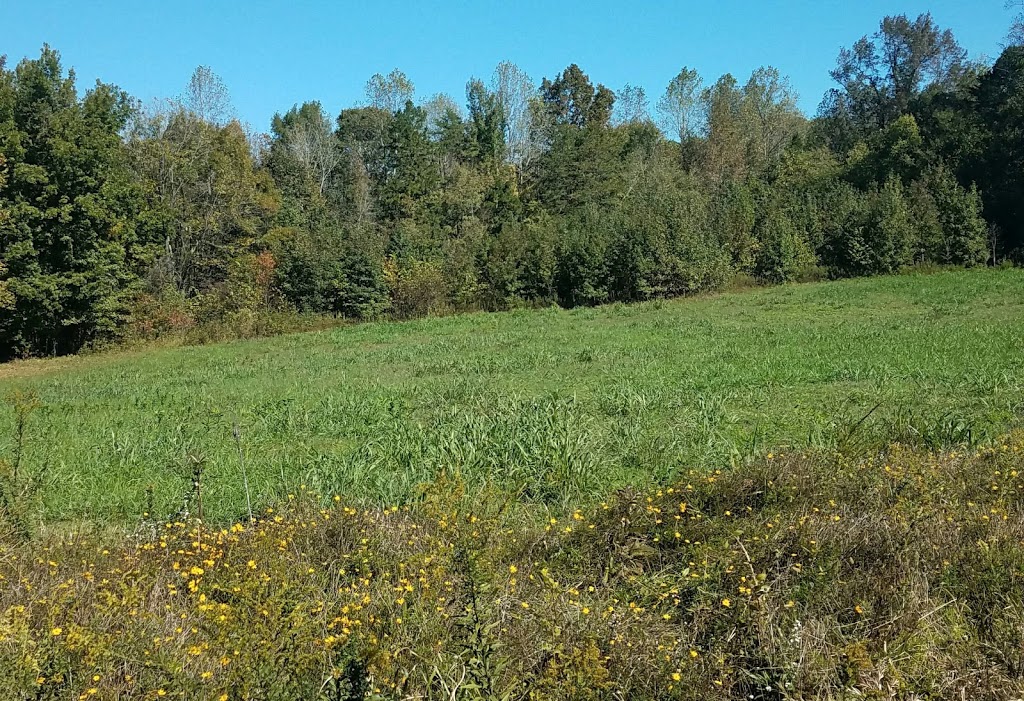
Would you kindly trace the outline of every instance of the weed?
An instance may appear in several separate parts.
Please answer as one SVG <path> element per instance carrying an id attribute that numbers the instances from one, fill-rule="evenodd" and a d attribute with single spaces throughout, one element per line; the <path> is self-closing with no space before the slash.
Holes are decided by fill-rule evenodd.
<path id="1" fill-rule="evenodd" d="M 0 524 L 7 523 L 18 538 L 26 539 L 30 536 L 29 516 L 34 501 L 42 489 L 47 471 L 45 463 L 34 470 L 27 467 L 25 458 L 29 435 L 29 418 L 40 408 L 41 403 L 37 393 L 33 391 L 14 390 L 7 396 L 7 403 L 12 408 L 14 416 L 14 436 L 11 460 L 0 460 Z"/>
<path id="2" fill-rule="evenodd" d="M 689 470 L 671 484 L 609 494 L 595 506 L 552 511 L 548 505 L 522 502 L 495 486 L 475 487 L 444 473 L 410 504 L 367 508 L 303 489 L 231 526 L 161 522 L 151 538 L 124 538 L 116 531 L 55 530 L 26 542 L 0 540 L 0 669 L 9 698 L 234 699 L 679 699 L 1018 698 L 1024 691 L 1024 574 L 1024 435 L 1016 433 L 986 448 L 935 451 L 899 446 L 857 458 L 832 454 L 777 454 L 722 470 Z"/>

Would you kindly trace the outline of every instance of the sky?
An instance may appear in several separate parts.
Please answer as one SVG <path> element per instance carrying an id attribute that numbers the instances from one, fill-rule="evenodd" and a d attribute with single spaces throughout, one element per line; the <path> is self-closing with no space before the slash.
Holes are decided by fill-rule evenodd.
<path id="1" fill-rule="evenodd" d="M 972 57 L 997 58 L 1012 17 L 1003 0 L 707 0 L 650 1 L 466 0 L 443 2 L 384 0 L 370 2 L 257 0 L 228 2 L 181 0 L 165 3 L 130 0 L 0 0 L 1 54 L 6 54 L 10 65 L 25 57 L 37 57 L 44 42 L 61 52 L 65 67 L 75 67 L 81 89 L 99 80 L 117 85 L 144 101 L 180 95 L 197 65 L 208 65 L 227 83 L 237 117 L 259 131 L 267 131 L 273 115 L 308 100 L 319 100 L 331 114 L 364 101 L 364 87 L 369 76 L 399 68 L 414 82 L 418 100 L 443 91 L 463 103 L 469 77 L 488 79 L 499 61 L 512 60 L 538 83 L 576 62 L 592 79 L 615 90 L 628 83 L 644 87 L 653 106 L 667 83 L 684 65 L 697 70 L 708 84 L 729 71 L 742 82 L 759 66 L 771 65 L 790 77 L 804 111 L 812 115 L 831 82 L 828 74 L 840 48 L 875 30 L 884 15 L 931 13 L 941 28 L 950 28 Z"/>

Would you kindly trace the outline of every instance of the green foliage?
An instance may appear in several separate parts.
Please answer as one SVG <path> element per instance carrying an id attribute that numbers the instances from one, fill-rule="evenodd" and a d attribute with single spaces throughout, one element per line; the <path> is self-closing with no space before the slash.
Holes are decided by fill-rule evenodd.
<path id="1" fill-rule="evenodd" d="M 747 173 L 747 126 L 744 112 L 743 95 L 735 77 L 727 73 L 703 92 L 702 99 L 704 105 L 707 137 L 702 145 L 702 169 L 715 181 L 744 178 Z"/>
<path id="2" fill-rule="evenodd" d="M 868 202 L 845 212 L 845 217 L 839 227 L 831 232 L 829 243 L 829 253 L 825 260 L 835 275 L 839 276 L 884 274 L 896 272 L 912 262 L 918 234 L 906 196 L 898 178 L 893 176 L 878 190 L 874 192 Z"/>
<path id="3" fill-rule="evenodd" d="M 914 226 L 902 186 L 895 176 L 890 176 L 872 204 L 871 221 L 867 230 L 871 236 L 867 243 L 873 257 L 869 266 L 872 272 L 892 273 L 909 264 L 914 246 Z"/>
<path id="4" fill-rule="evenodd" d="M 222 126 L 206 121 L 184 105 L 172 105 L 170 109 L 141 119 L 129 143 L 133 164 L 148 194 L 153 235 L 158 245 L 149 273 L 150 285 L 155 288 L 171 287 L 186 295 L 198 294 L 226 280 L 231 261 L 236 256 L 252 253 L 280 203 L 276 187 L 268 172 L 256 167 L 247 138 L 239 123 L 232 121 Z"/>
<path id="5" fill-rule="evenodd" d="M 0 310 L 8 311 L 13 309 L 15 305 L 14 293 L 10 290 L 10 283 L 6 280 L 0 280 Z M 6 266 L 0 263 L 0 277 L 6 273 Z"/>
<path id="6" fill-rule="evenodd" d="M 464 108 L 443 93 L 418 101 L 410 79 L 398 69 L 368 80 L 365 106 L 345 108 L 333 119 L 318 101 L 306 101 L 274 116 L 267 136 L 248 133 L 233 117 L 227 88 L 208 66 L 198 67 L 180 98 L 143 111 L 118 90 L 102 84 L 80 98 L 51 50 L 11 71 L 0 65 L 0 310 L 0 358 L 70 352 L 112 340 L 190 334 L 201 328 L 238 329 L 243 336 L 267 334 L 284 319 L 397 317 L 558 304 L 569 307 L 644 300 L 713 291 L 737 276 L 769 283 L 890 273 L 909 265 L 974 265 L 1019 257 L 1024 248 L 1020 215 L 1022 49 L 1011 45 L 991 68 L 968 62 L 952 34 L 926 14 L 915 18 L 884 17 L 876 33 L 841 51 L 833 77 L 838 83 L 809 125 L 787 78 L 768 65 L 757 68 L 742 82 L 729 73 L 707 83 L 693 69 L 681 69 L 657 104 L 660 130 L 649 117 L 644 91 L 627 86 L 617 96 L 573 64 L 538 85 L 511 63 L 499 64 L 490 82 L 468 81 Z M 266 253 L 272 274 L 257 284 L 254 262 Z"/>
<path id="7" fill-rule="evenodd" d="M 755 234 L 760 244 L 754 263 L 754 272 L 761 279 L 769 282 L 780 283 L 797 280 L 802 272 L 815 263 L 815 257 L 807 242 L 786 212 L 770 204 L 767 210 L 761 215 L 755 226 Z"/>
<path id="8" fill-rule="evenodd" d="M 975 92 L 977 103 L 977 120 L 983 125 L 980 149 L 983 154 L 964 169 L 981 189 L 986 217 L 991 225 L 996 226 L 1001 237 L 996 241 L 998 254 L 1024 260 L 1024 175 L 1024 102 L 1024 46 L 1016 45 L 1006 49 L 989 71 L 983 73 Z"/>
<path id="9" fill-rule="evenodd" d="M 973 185 L 968 191 L 961 187 L 947 170 L 939 168 L 928 177 L 929 188 L 935 203 L 938 221 L 942 235 L 937 247 L 927 251 L 929 259 L 940 263 L 969 266 L 983 263 L 988 259 L 987 240 L 987 227 L 981 214 L 982 204 L 978 191 Z"/>
<path id="10" fill-rule="evenodd" d="M 0 460 L 0 537 L 12 536 L 24 541 L 30 536 L 32 515 L 46 475 L 46 465 L 30 466 L 26 453 L 30 443 L 30 418 L 41 406 L 40 399 L 34 391 L 13 390 L 6 398 L 6 403 L 12 410 L 14 415 L 12 448 L 9 458 Z"/>
<path id="11" fill-rule="evenodd" d="M 323 217 L 329 217 L 328 198 L 342 188 L 344 156 L 341 143 L 334 133 L 330 119 L 318 102 L 309 102 L 293 108 L 283 115 L 275 115 L 271 123 L 272 139 L 263 161 L 283 196 L 287 197 L 303 214 L 302 223 L 307 227 L 315 227 Z"/>
<path id="12" fill-rule="evenodd" d="M 555 302 L 555 277 L 558 266 L 556 251 L 559 232 L 556 218 L 547 216 L 527 220 L 522 227 L 522 257 L 518 270 L 518 285 L 523 298 L 545 303 Z"/>
<path id="13" fill-rule="evenodd" d="M 904 185 L 920 178 L 926 164 L 922 138 L 916 121 L 912 115 L 904 115 L 897 119 L 885 129 L 874 133 L 869 142 L 862 147 L 852 150 L 847 166 L 849 180 L 860 187 L 868 188 L 873 184 L 880 185 L 891 177 L 897 177 Z"/>
<path id="14" fill-rule="evenodd" d="M 426 121 L 426 112 L 408 101 L 402 110 L 396 113 L 390 123 L 385 137 L 386 147 L 383 169 L 386 174 L 379 184 L 378 200 L 382 218 L 393 220 L 414 216 L 416 200 L 430 194 L 437 186 L 439 178 L 437 172 L 432 166 L 432 156 Z"/>
<path id="15" fill-rule="evenodd" d="M 504 155 L 505 150 L 504 135 L 502 124 L 503 116 L 497 95 L 488 91 L 481 81 L 473 79 L 467 86 L 467 102 L 468 106 L 470 139 L 478 162 L 485 164 L 496 164 Z"/>
<path id="16" fill-rule="evenodd" d="M 358 319 L 372 319 L 380 315 L 387 307 L 387 295 L 382 272 L 366 255 L 335 236 L 314 240 L 303 238 L 292 238 L 281 243 L 280 262 L 274 271 L 276 287 L 291 305 L 303 312 L 329 314 Z"/>
<path id="17" fill-rule="evenodd" d="M 442 314 L 448 310 L 448 290 L 443 272 L 437 263 L 426 261 L 413 261 L 409 267 L 393 269 L 389 272 L 392 290 L 392 303 L 396 316 L 403 319 Z"/>
<path id="18" fill-rule="evenodd" d="M 966 53 L 957 43 L 951 31 L 939 29 L 930 13 L 925 13 L 912 20 L 905 15 L 887 16 L 880 22 L 878 31 L 870 37 L 864 36 L 850 48 L 841 50 L 836 67 L 830 74 L 840 87 L 829 92 L 823 104 L 822 116 L 828 123 L 828 139 L 837 150 L 848 150 L 856 141 L 887 127 L 910 110 L 913 103 L 925 91 L 950 89 L 962 75 L 966 62 Z"/>
<path id="19" fill-rule="evenodd" d="M 553 80 L 544 79 L 541 86 L 541 94 L 546 110 L 555 123 L 559 125 L 580 128 L 588 127 L 599 128 L 606 126 L 610 120 L 615 97 L 612 91 L 600 84 L 595 88 L 588 77 L 576 64 L 572 64 Z"/>
<path id="20" fill-rule="evenodd" d="M 125 170 L 124 147 L 118 135 L 131 115 L 127 95 L 111 86 L 99 84 L 82 98 L 77 95 L 73 75 L 66 76 L 56 52 L 45 46 L 38 60 L 24 60 L 11 72 L 0 66 L 0 151 L 3 167 L 0 183 L 0 260 L 6 268 L 2 297 L 9 311 L 0 316 L 0 360 L 18 355 L 68 353 L 95 339 L 114 335 L 124 320 L 137 270 L 133 253 L 136 242 L 135 217 L 141 204 Z"/>
<path id="21" fill-rule="evenodd" d="M 755 217 L 755 202 L 749 187 L 741 182 L 730 181 L 726 183 L 720 196 L 715 199 L 715 210 L 713 216 L 713 225 L 730 255 L 732 268 L 743 273 L 752 272 L 759 243 L 754 235 Z"/>
<path id="22" fill-rule="evenodd" d="M 698 72 L 685 66 L 669 83 L 665 92 L 657 104 L 661 127 L 669 137 L 677 137 L 681 145 L 691 138 L 695 137 L 699 130 L 699 122 L 698 108 L 703 81 Z"/>
<path id="23" fill-rule="evenodd" d="M 568 307 L 598 304 L 608 299 L 606 263 L 608 259 L 607 251 L 608 241 L 605 229 L 607 222 L 598 210 L 590 208 L 563 222 L 559 233 L 556 252 L 557 267 L 555 273 L 555 286 L 560 303 Z"/>
<path id="24" fill-rule="evenodd" d="M 628 154 L 627 128 L 607 129 L 596 127 L 582 128 L 567 124 L 557 124 L 551 128 L 549 148 L 538 159 L 537 168 L 529 184 L 529 196 L 538 202 L 549 212 L 567 215 L 587 207 L 610 207 L 621 194 L 622 174 Z"/>
<path id="25" fill-rule="evenodd" d="M 660 297 L 675 296 L 717 289 L 724 283 L 729 262 L 718 238 L 709 229 L 706 197 L 690 181 L 678 182 L 671 172 L 656 168 L 617 208 L 612 219 L 606 266 L 610 296 L 614 301 L 637 301 Z"/>

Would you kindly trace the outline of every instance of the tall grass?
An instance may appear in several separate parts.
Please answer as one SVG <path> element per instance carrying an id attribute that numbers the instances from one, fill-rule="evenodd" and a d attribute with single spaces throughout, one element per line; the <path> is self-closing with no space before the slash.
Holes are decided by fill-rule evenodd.
<path id="1" fill-rule="evenodd" d="M 7 699 L 261 699 L 266 701 L 368 699 L 1011 699 L 1024 694 L 1024 436 L 1017 434 L 984 449 L 934 452 L 900 447 L 857 459 L 825 454 L 782 454 L 723 470 L 686 472 L 670 484 L 616 493 L 589 507 L 556 509 L 447 475 L 425 488 L 415 503 L 368 508 L 301 488 L 250 520 L 212 528 L 188 519 L 140 529 L 135 536 L 66 528 L 26 545 L 0 542 L 0 672 Z"/>
<path id="2" fill-rule="evenodd" d="M 163 349 L 0 366 L 0 391 L 35 391 L 42 401 L 23 460 L 31 469 L 49 468 L 38 519 L 131 521 L 146 507 L 148 490 L 160 515 L 177 510 L 190 481 L 189 459 L 203 458 L 204 504 L 208 518 L 229 519 L 246 512 L 248 503 L 267 503 L 298 482 L 359 500 L 405 504 L 440 473 L 457 474 L 469 484 L 493 483 L 532 502 L 552 505 L 597 498 L 611 489 L 665 481 L 688 470 L 742 464 L 781 447 L 862 452 L 896 441 L 929 447 L 958 443 L 983 445 L 1017 423 L 1024 404 L 1024 271 L 976 270 L 780 287 L 706 298 L 567 311 L 551 309 L 374 324 L 205 347 Z M 13 454 L 14 413 L 0 411 L 0 456 Z M 245 481 L 240 473 L 239 447 L 244 455 Z"/>
<path id="3" fill-rule="evenodd" d="M 1024 435 L 1013 431 L 1024 406 L 1024 273 L 999 269 L 777 288 L 705 299 L 569 311 L 547 310 L 370 325 L 263 340 L 0 367 L 0 389 L 11 394 L 0 431 L 0 673 L 2 698 L 263 701 L 370 699 L 1003 699 L 1024 697 Z"/>

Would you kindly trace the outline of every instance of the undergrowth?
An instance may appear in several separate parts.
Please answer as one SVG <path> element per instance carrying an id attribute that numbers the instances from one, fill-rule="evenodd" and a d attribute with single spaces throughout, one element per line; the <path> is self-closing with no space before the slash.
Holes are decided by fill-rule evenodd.
<path id="1" fill-rule="evenodd" d="M 722 471 L 693 470 L 666 487 L 612 493 L 594 506 L 577 509 L 521 500 L 504 489 L 468 486 L 455 475 L 441 476 L 403 506 L 368 508 L 302 487 L 277 504 L 223 527 L 180 516 L 176 522 L 144 518 L 134 531 L 50 529 L 27 541 L 7 536 L 0 548 L 0 675 L 9 699 L 643 699 L 1007 699 L 1024 693 L 1024 434 L 1015 434 L 984 449 L 935 451 L 899 446 L 855 459 L 827 453 L 772 455 Z"/>

